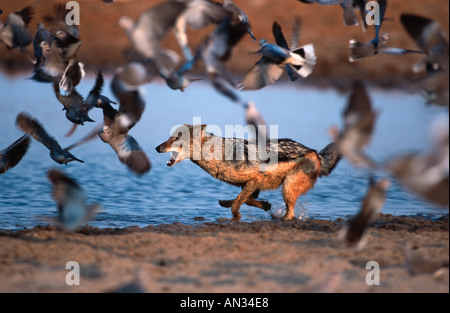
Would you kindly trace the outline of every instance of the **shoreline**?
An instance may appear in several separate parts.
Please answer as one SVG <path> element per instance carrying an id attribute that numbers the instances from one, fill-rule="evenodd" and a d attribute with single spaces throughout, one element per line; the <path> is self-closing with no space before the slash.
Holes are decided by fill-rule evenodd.
<path id="1" fill-rule="evenodd" d="M 335 221 L 313 220 L 284 222 L 279 220 L 247 223 L 228 222 L 206 223 L 197 226 L 178 224 L 149 226 L 144 228 L 102 229 L 86 226 L 77 232 L 71 233 L 56 230 L 53 226 L 40 227 L 19 231 L 0 231 L 0 263 L 4 265 L 0 269 L 0 292 L 107 292 L 119 290 L 125 286 L 135 286 L 132 290 L 154 293 L 293 293 L 307 292 L 348 293 L 398 292 L 403 293 L 429 292 L 449 293 L 449 223 L 448 214 L 435 222 L 422 218 L 400 217 L 380 214 L 368 230 L 365 247 L 361 249 L 349 248 L 339 240 L 339 233 L 346 221 L 341 218 Z M 81 282 L 79 286 L 68 286 L 64 279 L 68 272 L 65 267 L 68 261 L 76 261 L 80 264 Z M 377 286 L 368 286 L 365 281 L 368 271 L 365 266 L 372 261 L 378 262 L 381 270 L 381 284 Z"/>

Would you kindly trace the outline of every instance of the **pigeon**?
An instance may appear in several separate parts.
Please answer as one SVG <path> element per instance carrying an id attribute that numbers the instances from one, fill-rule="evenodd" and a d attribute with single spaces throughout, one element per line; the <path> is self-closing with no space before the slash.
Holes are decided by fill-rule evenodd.
<path id="1" fill-rule="evenodd" d="M 427 101 L 427 104 L 436 104 L 440 106 L 449 106 L 449 44 L 445 34 L 437 22 L 431 19 L 420 16 L 408 14 L 401 15 L 401 21 L 405 29 L 421 50 L 426 56 L 424 59 L 416 63 L 413 67 L 413 71 L 417 73 L 421 72 L 425 70 L 427 74 L 426 78 L 419 84 L 422 94 Z"/>
<path id="2" fill-rule="evenodd" d="M 445 71 L 448 73 L 449 69 L 449 43 L 444 32 L 441 28 L 439 24 L 431 19 L 420 16 L 409 14 L 401 14 L 401 21 L 404 27 L 413 40 L 415 41 L 422 52 L 426 54 L 426 58 L 413 66 L 414 72 L 418 73 L 424 70 L 428 72 Z"/>
<path id="3" fill-rule="evenodd" d="M 31 142 L 29 135 L 24 135 L 19 139 L 5 149 L 0 151 L 0 174 L 4 174 L 10 169 L 16 166 L 22 159 L 28 150 Z"/>
<path id="4" fill-rule="evenodd" d="M 430 152 L 424 153 L 414 153 L 398 157 L 388 163 L 385 167 L 398 181 L 410 191 L 424 199 L 439 206 L 449 207 L 449 135 L 448 120 L 441 125 L 437 124 L 433 140 L 435 145 Z"/>
<path id="5" fill-rule="evenodd" d="M 380 34 L 382 24 L 385 19 L 385 15 L 387 8 L 387 0 L 378 0 L 379 9 L 380 17 L 380 22 L 374 24 L 375 30 L 375 36 L 371 41 L 367 42 L 360 42 L 352 38 L 349 42 L 349 47 L 351 51 L 351 54 L 349 58 L 349 62 L 356 62 L 364 58 L 374 56 L 380 53 L 395 55 L 420 54 L 423 52 L 419 51 L 399 48 L 388 46 L 388 43 L 391 38 L 389 33 Z"/>
<path id="6" fill-rule="evenodd" d="M 50 136 L 39 122 L 35 119 L 25 113 L 20 113 L 17 117 L 16 121 L 16 125 L 22 130 L 27 133 L 50 150 L 50 157 L 57 163 L 66 165 L 71 162 L 75 161 L 83 163 L 85 162 L 77 158 L 70 153 L 68 149 L 62 149 L 58 142 L 54 138 Z"/>
<path id="7" fill-rule="evenodd" d="M 344 15 L 344 21 L 345 25 L 350 26 L 355 26 L 359 25 L 358 19 L 355 14 L 355 7 L 359 10 L 361 15 L 362 25 L 363 30 L 365 31 L 367 27 L 366 16 L 367 15 L 366 10 L 366 0 L 298 0 L 301 2 L 310 4 L 315 3 L 322 5 L 339 5 L 342 7 Z"/>
<path id="8" fill-rule="evenodd" d="M 284 36 L 282 37 L 282 33 L 280 25 L 276 22 L 273 23 L 273 34 L 278 44 L 270 44 L 264 39 L 260 41 L 261 48 L 257 53 L 262 54 L 262 57 L 242 80 L 241 85 L 241 90 L 257 90 L 275 82 L 280 78 L 283 73 L 286 66 L 292 66 L 295 71 L 302 77 L 308 77 L 313 71 L 316 61 L 316 56 L 314 50 L 314 46 L 311 44 L 290 50 L 280 45 L 284 45 L 285 41 Z"/>
<path id="9" fill-rule="evenodd" d="M 123 120 L 123 114 L 114 109 L 110 104 L 102 103 L 99 106 L 103 109 L 104 115 L 104 126 L 99 132 L 99 136 L 102 141 L 109 144 L 116 153 L 120 161 L 136 174 L 140 176 L 150 172 L 152 166 L 150 160 L 137 141 L 132 136 L 128 135 L 129 128 L 123 126 L 122 118 Z"/>
<path id="10" fill-rule="evenodd" d="M 39 31 L 36 35 L 34 43 L 35 53 L 37 60 L 35 67 L 33 76 L 30 78 L 38 82 L 47 83 L 58 83 L 63 90 L 70 92 L 80 83 L 85 74 L 84 69 L 84 65 L 73 57 L 68 58 L 63 49 L 59 47 L 55 37 L 51 36 L 49 41 L 46 40 L 40 41 L 42 34 L 46 34 L 42 24 L 40 24 L 41 34 Z"/>
<path id="11" fill-rule="evenodd" d="M 115 104 L 115 102 L 100 94 L 102 90 L 104 84 L 104 80 L 102 72 L 98 72 L 95 85 L 85 100 L 78 92 L 75 88 L 67 95 L 62 95 L 60 91 L 59 84 L 54 83 L 54 88 L 55 94 L 60 103 L 63 104 L 67 119 L 73 123 L 79 125 L 84 125 L 84 122 L 95 122 L 88 115 L 89 111 L 93 109 L 100 102 L 112 103 Z"/>
<path id="12" fill-rule="evenodd" d="M 86 197 L 80 185 L 74 180 L 61 171 L 56 169 L 51 169 L 47 175 L 53 186 L 52 195 L 58 207 L 58 217 L 55 221 L 56 225 L 67 231 L 74 231 L 87 222 L 92 219 L 101 208 L 101 206 L 96 204 L 88 206 L 86 203 Z"/>
<path id="13" fill-rule="evenodd" d="M 179 1 L 167 1 L 154 6 L 143 13 L 139 18 L 137 22 L 133 21 L 129 16 L 123 16 L 119 21 L 119 25 L 123 28 L 136 51 L 146 58 L 151 59 L 155 59 L 163 63 L 167 60 L 170 64 L 175 64 L 179 61 L 179 57 L 175 52 L 161 48 L 160 43 L 166 36 L 169 30 L 173 28 L 178 18 L 187 8 L 187 3 Z"/>
<path id="14" fill-rule="evenodd" d="M 119 108 L 120 118 L 117 122 L 121 124 L 121 127 L 127 131 L 131 130 L 141 118 L 145 109 L 146 104 L 139 86 L 146 80 L 146 72 L 142 65 L 136 64 L 130 64 L 122 68 L 119 68 L 116 72 L 111 83 L 111 88 L 113 93 L 120 104 Z M 96 106 L 103 108 L 102 104 Z"/>
<path id="15" fill-rule="evenodd" d="M 190 49 L 188 41 L 187 30 L 188 26 L 195 30 L 203 28 L 211 24 L 218 24 L 232 13 L 225 8 L 225 7 L 213 1 L 207 0 L 187 0 L 187 6 L 185 11 L 181 14 L 178 17 L 175 24 L 174 31 L 175 36 L 184 54 L 186 61 L 192 61 L 194 57 Z"/>
<path id="16" fill-rule="evenodd" d="M 39 82 L 57 82 L 64 91 L 71 92 L 81 81 L 85 74 L 84 69 L 84 65 L 77 60 L 77 55 L 82 43 L 78 29 L 75 25 L 67 25 L 65 20 L 67 12 L 64 5 L 60 5 L 56 7 L 56 17 L 50 16 L 45 16 L 44 19 L 49 26 L 47 30 L 42 22 L 38 24 L 38 31 L 34 39 L 33 44 L 37 60 L 34 73 L 32 79 Z"/>
<path id="17" fill-rule="evenodd" d="M 9 49 L 16 49 L 22 52 L 32 63 L 36 62 L 31 53 L 26 49 L 28 45 L 30 45 L 32 41 L 32 38 L 27 28 L 32 19 L 34 12 L 32 6 L 29 6 L 19 11 L 9 14 L 4 23 L 0 22 L 0 43 L 2 43 Z"/>
<path id="18" fill-rule="evenodd" d="M 372 222 L 375 215 L 380 212 L 386 201 L 386 191 L 390 186 L 390 181 L 387 179 L 383 179 L 378 182 L 374 181 L 373 177 L 371 177 L 369 190 L 363 200 L 361 208 L 359 212 L 349 223 L 343 230 L 342 237 L 348 246 L 357 246 L 361 248 L 364 242 L 364 234 Z"/>
<path id="19" fill-rule="evenodd" d="M 364 149 L 369 143 L 374 132 L 377 113 L 373 110 L 371 101 L 363 84 L 358 82 L 355 85 L 343 115 L 345 125 L 340 134 L 336 127 L 331 127 L 330 132 L 342 155 L 352 164 L 357 167 L 361 167 L 376 168 L 375 162 L 365 154 Z"/>

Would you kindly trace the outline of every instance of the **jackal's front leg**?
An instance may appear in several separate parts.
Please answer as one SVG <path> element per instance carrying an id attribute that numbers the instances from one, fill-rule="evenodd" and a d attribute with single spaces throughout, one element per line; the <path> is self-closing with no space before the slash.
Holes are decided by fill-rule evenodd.
<path id="1" fill-rule="evenodd" d="M 233 219 L 236 220 L 240 220 L 241 216 L 239 212 L 240 207 L 246 202 L 247 202 L 254 192 L 258 189 L 260 181 L 256 180 L 255 181 L 251 181 L 246 184 L 241 192 L 232 204 L 231 208 L 233 215 Z"/>

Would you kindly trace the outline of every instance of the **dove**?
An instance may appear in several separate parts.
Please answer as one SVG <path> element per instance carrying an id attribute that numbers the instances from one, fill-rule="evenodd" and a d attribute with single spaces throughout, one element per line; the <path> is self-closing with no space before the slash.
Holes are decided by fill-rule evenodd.
<path id="1" fill-rule="evenodd" d="M 425 17 L 409 14 L 402 14 L 401 21 L 404 27 L 410 36 L 416 43 L 426 57 L 418 62 L 413 67 L 413 71 L 417 73 L 421 72 L 425 70 L 427 74 L 426 78 L 419 84 L 423 97 L 427 100 L 427 104 L 436 104 L 442 106 L 449 106 L 449 45 L 448 40 L 443 30 L 437 22 L 431 19 Z"/>
<path id="2" fill-rule="evenodd" d="M 24 135 L 8 147 L 0 151 L 0 174 L 4 174 L 9 170 L 17 165 L 22 159 L 27 152 L 31 143 L 29 135 Z"/>
<path id="3" fill-rule="evenodd" d="M 136 22 L 131 18 L 127 16 L 120 17 L 119 24 L 125 32 L 135 49 L 139 53 L 144 57 L 150 59 L 155 59 L 163 63 L 165 59 L 172 64 L 179 62 L 179 57 L 175 52 L 161 48 L 160 43 L 166 36 L 169 30 L 173 28 L 178 18 L 188 6 L 185 2 L 177 1 L 166 1 L 152 7 L 143 13 Z"/>
<path id="4" fill-rule="evenodd" d="M 362 23 L 363 30 L 365 31 L 367 27 L 366 16 L 367 15 L 366 10 L 366 0 L 298 0 L 301 2 L 310 4 L 315 3 L 322 5 L 339 5 L 342 7 L 344 15 L 344 21 L 345 25 L 350 26 L 355 26 L 359 25 L 358 19 L 355 14 L 354 10 L 356 8 L 360 11 Z"/>
<path id="5" fill-rule="evenodd" d="M 449 135 L 448 120 L 444 124 L 436 126 L 435 133 L 433 137 L 434 146 L 430 151 L 423 153 L 413 153 L 397 157 L 387 163 L 385 167 L 400 183 L 410 191 L 424 199 L 439 206 L 449 207 Z"/>
<path id="6" fill-rule="evenodd" d="M 213 1 L 207 0 L 187 0 L 187 7 L 178 17 L 174 26 L 174 34 L 184 54 L 186 61 L 192 61 L 194 57 L 189 46 L 187 32 L 188 25 L 191 29 L 196 30 L 203 28 L 211 24 L 217 24 L 232 14 L 223 6 Z"/>
<path id="7" fill-rule="evenodd" d="M 370 183 L 370 187 L 366 195 L 363 200 L 360 211 L 349 223 L 343 230 L 342 237 L 348 246 L 357 246 L 361 248 L 364 242 L 364 235 L 367 229 L 373 221 L 375 215 L 380 212 L 386 201 L 386 192 L 391 183 L 388 179 L 383 179 L 377 182 L 371 176 Z"/>
<path id="8" fill-rule="evenodd" d="M 373 110 L 371 101 L 364 86 L 360 83 L 356 83 L 353 90 L 344 113 L 344 128 L 340 133 L 336 127 L 331 127 L 330 132 L 342 155 L 353 165 L 357 167 L 367 167 L 372 168 L 376 167 L 375 162 L 368 157 L 364 152 L 364 148 L 368 145 L 372 138 L 375 127 L 377 113 Z"/>
<path id="9" fill-rule="evenodd" d="M 56 17 L 46 15 L 44 19 L 49 26 L 47 30 L 42 22 L 38 24 L 38 31 L 35 36 L 33 44 L 37 61 L 32 79 L 39 82 L 57 82 L 64 91 L 71 92 L 81 81 L 85 75 L 84 64 L 78 61 L 77 55 L 82 43 L 78 29 L 75 25 L 68 25 L 65 19 L 67 13 L 63 5 L 56 6 Z"/>
<path id="10" fill-rule="evenodd" d="M 30 52 L 26 49 L 28 45 L 30 45 L 32 41 L 32 38 L 27 28 L 33 17 L 34 11 L 31 5 L 19 11 L 9 14 L 4 23 L 0 22 L 0 43 L 2 43 L 9 49 L 16 49 L 20 51 L 33 63 L 37 62 L 32 56 Z"/>
<path id="11" fill-rule="evenodd" d="M 16 121 L 16 125 L 22 130 L 31 136 L 37 141 L 41 143 L 49 149 L 50 153 L 50 157 L 57 163 L 66 165 L 71 162 L 75 161 L 83 163 L 85 162 L 77 158 L 70 153 L 68 149 L 62 149 L 58 142 L 54 138 L 49 135 L 41 124 L 35 119 L 25 113 L 20 113 L 17 117 Z"/>
<path id="12" fill-rule="evenodd" d="M 313 44 L 309 44 L 299 48 L 297 47 L 291 50 L 279 45 L 284 45 L 285 41 L 280 25 L 275 21 L 273 24 L 273 34 L 278 44 L 272 44 L 263 39 L 260 42 L 261 49 L 257 52 L 263 56 L 242 80 L 241 85 L 241 90 L 257 90 L 274 83 L 280 78 L 283 73 L 286 66 L 292 66 L 295 71 L 302 77 L 308 77 L 312 72 L 316 63 L 316 57 Z"/>
<path id="13" fill-rule="evenodd" d="M 80 185 L 73 179 L 61 171 L 56 169 L 51 169 L 47 175 L 53 186 L 52 195 L 58 207 L 58 217 L 55 221 L 56 225 L 67 231 L 74 231 L 87 222 L 92 219 L 101 208 L 101 206 L 96 204 L 88 206 L 86 203 L 86 197 Z"/>
<path id="14" fill-rule="evenodd" d="M 103 109 L 104 115 L 104 126 L 99 132 L 99 136 L 102 141 L 109 144 L 116 153 L 120 161 L 124 164 L 137 175 L 143 175 L 147 173 L 151 170 L 151 163 L 148 157 L 139 144 L 132 136 L 128 135 L 129 128 L 123 126 L 121 119 L 123 118 L 123 114 L 116 110 L 109 104 L 102 103 L 99 106 Z"/>
<path id="15" fill-rule="evenodd" d="M 84 122 L 94 122 L 88 115 L 89 111 L 93 109 L 99 102 L 111 103 L 115 104 L 115 102 L 104 96 L 101 93 L 104 84 L 104 80 L 102 72 L 98 72 L 95 84 L 93 88 L 85 100 L 78 92 L 75 88 L 67 95 L 62 95 L 60 91 L 59 84 L 54 83 L 54 91 L 57 98 L 60 103 L 64 106 L 63 110 L 65 110 L 67 119 L 73 123 L 79 125 L 84 125 Z"/>

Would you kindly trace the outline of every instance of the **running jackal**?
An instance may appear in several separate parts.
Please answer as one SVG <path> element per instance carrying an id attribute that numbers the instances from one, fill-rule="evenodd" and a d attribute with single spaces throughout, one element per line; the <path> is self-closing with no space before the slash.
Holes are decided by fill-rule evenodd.
<path id="1" fill-rule="evenodd" d="M 290 139 L 268 140 L 265 149 L 261 150 L 256 143 L 240 139 L 218 137 L 206 132 L 207 125 L 184 125 L 177 129 L 168 140 L 155 149 L 160 153 L 172 153 L 172 157 L 167 165 L 171 167 L 185 159 L 189 159 L 215 178 L 232 185 L 243 188 L 241 192 L 235 200 L 219 202 L 221 206 L 231 208 L 234 220 L 239 220 L 241 216 L 239 210 L 242 204 L 260 208 L 267 211 L 271 208 L 270 203 L 257 200 L 260 191 L 275 190 L 282 186 L 282 192 L 286 206 L 286 212 L 284 219 L 289 220 L 295 217 L 294 210 L 298 197 L 304 194 L 312 188 L 319 177 L 328 176 L 336 166 L 340 159 L 340 155 L 334 142 L 318 152 Z"/>

